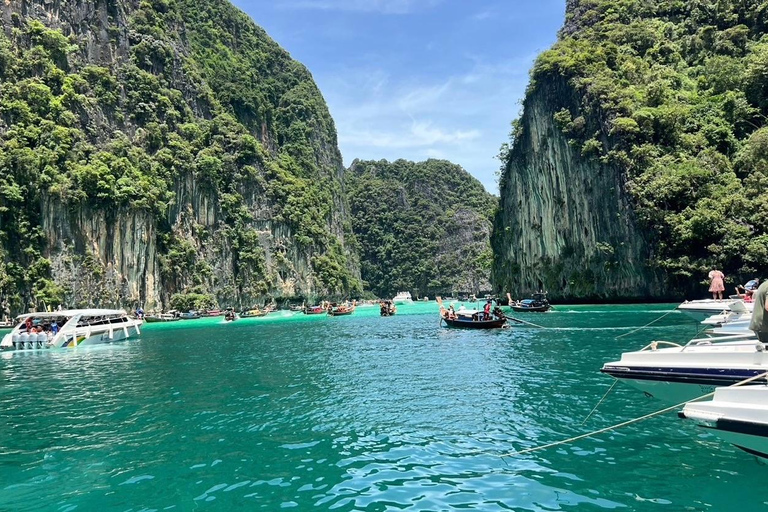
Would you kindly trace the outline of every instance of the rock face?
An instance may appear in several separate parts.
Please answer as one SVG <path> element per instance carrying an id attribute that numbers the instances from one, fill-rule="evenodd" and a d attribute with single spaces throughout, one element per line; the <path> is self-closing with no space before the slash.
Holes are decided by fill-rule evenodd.
<path id="1" fill-rule="evenodd" d="M 647 265 L 651 250 L 646 235 L 638 228 L 629 199 L 625 191 L 624 174 L 615 168 L 583 155 L 580 147 L 574 147 L 554 120 L 556 114 L 564 109 L 578 111 L 579 96 L 564 79 L 537 83 L 534 91 L 526 97 L 518 131 L 500 181 L 500 206 L 495 217 L 492 244 L 494 255 L 492 280 L 496 291 L 521 297 L 540 289 L 548 290 L 552 299 L 585 300 L 648 299 L 662 296 L 665 292 L 661 276 Z"/>
<path id="2" fill-rule="evenodd" d="M 0 92 L 0 152 L 6 187 L 0 191 L 0 294 L 16 311 L 61 301 L 70 306 L 168 307 L 171 295 L 193 289 L 214 295 L 221 306 L 246 305 L 272 297 L 346 295 L 360 291 L 359 262 L 349 243 L 352 236 L 343 185 L 344 171 L 332 119 L 307 69 L 294 61 L 242 13 L 224 0 L 83 1 L 25 0 L 0 4 L 2 82 L 15 84 Z"/>
<path id="3" fill-rule="evenodd" d="M 353 214 L 353 229 L 360 247 L 363 279 L 378 297 L 393 297 L 398 291 L 410 291 L 414 297 L 442 295 L 454 293 L 477 293 L 490 290 L 489 275 L 491 258 L 489 240 L 492 212 L 496 205 L 496 198 L 487 193 L 480 183 L 459 166 L 443 160 L 430 159 L 424 162 L 396 161 L 354 161 L 347 174 L 346 185 Z"/>

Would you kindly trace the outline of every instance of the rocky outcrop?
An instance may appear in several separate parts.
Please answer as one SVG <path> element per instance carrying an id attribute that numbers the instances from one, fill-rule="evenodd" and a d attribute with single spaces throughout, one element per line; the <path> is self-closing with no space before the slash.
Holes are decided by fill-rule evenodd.
<path id="1" fill-rule="evenodd" d="M 224 0 L 199 3 L 185 0 L 175 2 L 28 0 L 0 3 L 3 81 L 41 88 L 42 99 L 17 91 L 32 114 L 19 123 L 12 92 L 0 96 L 0 133 L 6 142 L 15 136 L 11 149 L 0 149 L 0 159 L 18 162 L 16 151 L 40 152 L 33 166 L 46 173 L 14 171 L 0 195 L 0 230 L 1 237 L 0 296 L 10 298 L 16 310 L 42 305 L 36 289 L 45 269 L 56 286 L 49 287 L 47 301 L 61 300 L 72 306 L 168 307 L 170 296 L 194 287 L 215 295 L 221 306 L 248 305 L 272 297 L 346 296 L 360 291 L 358 258 L 350 243 L 348 203 L 343 191 L 344 170 L 332 118 L 307 69 L 294 61 L 242 13 Z M 54 126 L 62 135 L 52 143 L 45 135 L 17 137 L 26 124 Z M 40 230 L 43 243 L 30 240 L 28 246 L 14 246 L 14 236 Z M 32 53 L 41 62 L 26 67 L 21 64 Z"/>
<path id="2" fill-rule="evenodd" d="M 486 292 L 490 289 L 489 278 L 491 257 L 489 239 L 492 213 L 497 199 L 486 192 L 481 183 L 459 166 L 443 160 L 430 159 L 424 162 L 398 161 L 354 161 L 348 172 L 346 183 L 353 214 L 353 229 L 360 247 L 362 263 L 362 276 L 371 291 L 380 297 L 391 297 L 400 291 L 409 291 L 415 296 Z"/>
<path id="3" fill-rule="evenodd" d="M 580 97 L 564 79 L 538 80 L 526 98 L 522 116 L 500 180 L 500 207 L 496 214 L 491 242 L 494 252 L 492 280 L 497 291 L 521 297 L 540 289 L 548 290 L 553 299 L 586 300 L 647 299 L 661 297 L 665 292 L 661 276 L 647 265 L 651 250 L 647 234 L 639 230 L 625 187 L 625 178 L 622 172 L 590 155 L 583 155 L 581 146 L 572 144 L 554 117 L 565 109 L 577 124 L 586 123 L 582 130 L 601 133 L 601 137 L 607 144 L 607 134 L 597 116 L 591 120 L 580 117 Z"/>

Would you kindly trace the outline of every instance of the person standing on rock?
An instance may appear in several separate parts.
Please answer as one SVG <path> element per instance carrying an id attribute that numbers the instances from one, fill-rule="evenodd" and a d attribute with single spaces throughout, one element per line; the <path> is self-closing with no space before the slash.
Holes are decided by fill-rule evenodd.
<path id="1" fill-rule="evenodd" d="M 768 280 L 765 280 L 757 289 L 753 294 L 754 302 L 754 307 L 749 329 L 754 331 L 760 341 L 764 343 L 768 343 L 768 314 L 766 310 L 768 307 Z"/>
<path id="2" fill-rule="evenodd" d="M 725 289 L 724 282 L 724 274 L 720 270 L 714 269 L 707 274 L 711 280 L 709 290 L 713 295 L 713 299 L 722 300 L 722 294 Z"/>

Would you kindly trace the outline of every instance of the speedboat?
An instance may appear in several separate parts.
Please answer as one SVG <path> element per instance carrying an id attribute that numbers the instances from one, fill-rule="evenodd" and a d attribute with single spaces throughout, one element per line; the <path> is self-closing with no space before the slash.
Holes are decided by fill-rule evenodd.
<path id="1" fill-rule="evenodd" d="M 181 313 L 177 316 L 182 320 L 197 319 L 201 318 L 201 316 L 197 311 L 191 310 L 190 311 Z"/>
<path id="2" fill-rule="evenodd" d="M 396 305 L 408 304 L 412 304 L 413 302 L 410 292 L 404 291 L 406 292 L 399 292 L 391 301 Z"/>
<path id="3" fill-rule="evenodd" d="M 620 360 L 604 364 L 601 371 L 642 391 L 647 395 L 672 403 L 679 403 L 694 399 L 713 391 L 715 387 L 731 385 L 764 372 L 768 370 L 768 353 L 764 344 L 758 341 L 752 331 L 741 333 L 694 339 L 684 345 L 663 341 L 655 341 L 638 351 L 623 353 Z"/>
<path id="4" fill-rule="evenodd" d="M 768 458 L 768 387 L 764 384 L 738 387 L 720 387 L 716 389 L 712 400 L 688 403 L 679 414 L 682 418 L 694 420 L 701 426 L 722 439 L 749 453 L 762 458 Z"/>
<path id="5" fill-rule="evenodd" d="M 713 315 L 727 313 L 731 312 L 752 313 L 753 303 L 744 301 L 740 299 L 728 299 L 722 300 L 708 299 L 700 300 L 686 301 L 679 305 L 676 309 L 699 321 L 701 321 Z"/>
<path id="6" fill-rule="evenodd" d="M 181 319 L 180 315 L 177 314 L 177 312 L 172 310 L 166 313 L 162 313 L 146 315 L 144 318 L 148 323 L 165 322 L 177 321 Z"/>
<path id="7" fill-rule="evenodd" d="M 100 344 L 123 340 L 140 334 L 141 319 L 130 318 L 123 310 L 97 309 L 83 309 L 25 314 L 17 317 L 18 324 L 10 333 L 5 335 L 0 343 L 0 348 L 15 350 L 72 347 Z"/>

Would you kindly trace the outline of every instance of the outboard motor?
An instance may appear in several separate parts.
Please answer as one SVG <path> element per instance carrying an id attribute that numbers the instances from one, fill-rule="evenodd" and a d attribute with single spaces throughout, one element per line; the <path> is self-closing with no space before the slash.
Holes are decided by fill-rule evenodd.
<path id="1" fill-rule="evenodd" d="M 17 332 L 12 335 L 12 344 L 14 349 L 17 350 L 20 348 L 20 334 Z"/>
<path id="2" fill-rule="evenodd" d="M 45 332 L 41 332 L 37 334 L 37 348 L 45 348 L 48 338 L 47 334 Z"/>
<path id="3" fill-rule="evenodd" d="M 29 337 L 30 335 L 26 332 L 24 332 L 19 335 L 19 343 L 18 348 L 21 349 L 26 349 L 29 341 Z"/>

